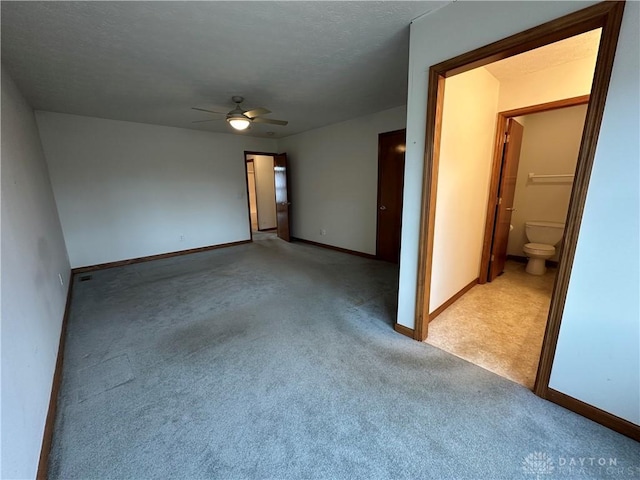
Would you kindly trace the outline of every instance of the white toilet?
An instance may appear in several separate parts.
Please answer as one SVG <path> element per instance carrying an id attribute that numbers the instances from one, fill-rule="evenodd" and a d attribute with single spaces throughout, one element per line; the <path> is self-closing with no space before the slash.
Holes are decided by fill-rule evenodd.
<path id="1" fill-rule="evenodd" d="M 562 239 L 565 225 L 563 223 L 539 221 L 527 221 L 525 225 L 526 236 L 530 243 L 525 244 L 523 250 L 529 260 L 526 267 L 526 272 L 533 275 L 543 275 L 546 271 L 545 261 L 555 255 L 555 247 Z"/>

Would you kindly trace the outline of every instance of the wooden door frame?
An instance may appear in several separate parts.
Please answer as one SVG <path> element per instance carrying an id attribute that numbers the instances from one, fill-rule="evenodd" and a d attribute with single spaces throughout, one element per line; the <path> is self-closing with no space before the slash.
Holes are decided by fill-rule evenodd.
<path id="1" fill-rule="evenodd" d="M 486 215 L 485 230 L 483 238 L 481 264 L 478 279 L 479 284 L 487 283 L 488 279 L 492 245 L 495 227 L 495 210 L 497 206 L 497 197 L 500 180 L 504 140 L 507 130 L 508 120 L 516 117 L 549 111 L 581 105 L 588 104 L 590 95 L 575 97 L 499 112 L 497 118 L 494 154 Z M 584 156 L 578 160 L 583 160 Z"/>
<path id="2" fill-rule="evenodd" d="M 249 223 L 250 241 L 253 241 L 253 238 L 251 222 L 250 201 L 249 193 L 248 170 L 247 166 L 248 162 L 254 162 L 254 180 L 255 178 L 255 163 L 253 159 L 248 159 L 247 156 L 250 155 L 258 155 L 269 156 L 273 157 L 278 154 L 268 152 L 248 151 L 244 151 L 244 160 L 245 178 L 247 198 L 247 207 L 248 209 Z M 259 220 L 259 214 L 257 210 L 256 215 Z M 256 199 L 256 206 L 257 204 L 257 197 Z M 259 222 L 258 224 L 258 230 L 259 228 Z"/>
<path id="3" fill-rule="evenodd" d="M 430 288 L 434 233 L 435 207 L 445 79 L 460 73 L 598 28 L 602 30 L 596 65 L 581 143 L 565 231 L 563 253 L 559 264 L 534 390 L 534 394 L 560 403 L 553 390 L 549 389 L 549 381 L 559 333 L 587 190 L 594 159 L 625 3 L 621 1 L 606 1 L 578 11 L 432 66 L 429 70 L 428 97 L 426 108 L 426 126 L 418 269 L 414 338 L 422 342 L 427 336 L 428 329 Z"/>
<path id="4" fill-rule="evenodd" d="M 381 137 L 393 135 L 400 133 L 404 133 L 405 137 L 405 144 L 406 142 L 406 128 L 404 128 L 378 134 L 378 159 L 377 166 L 378 170 L 377 181 L 377 192 L 376 215 L 376 258 L 379 258 L 378 232 L 379 224 L 378 226 L 379 213 L 378 209 L 380 208 L 381 192 L 380 186 L 381 184 L 381 170 L 380 166 L 381 156 L 380 143 Z M 402 221 L 402 213 L 404 205 L 403 204 L 400 213 L 400 218 Z M 403 191 L 404 189 L 404 181 L 403 183 Z M 403 176 L 404 174 L 404 167 L 403 169 Z"/>
<path id="5" fill-rule="evenodd" d="M 254 173 L 253 171 L 254 177 L 254 195 L 256 198 L 256 214 L 257 224 L 259 228 L 259 214 L 257 208 L 257 195 L 255 185 L 255 164 L 254 159 L 248 159 L 245 154 L 245 173 L 247 188 L 247 196 L 249 219 L 249 223 L 250 237 L 253 242 L 253 236 L 252 232 L 253 232 L 252 226 L 250 196 L 250 189 L 248 177 L 248 164 L 253 162 Z"/>

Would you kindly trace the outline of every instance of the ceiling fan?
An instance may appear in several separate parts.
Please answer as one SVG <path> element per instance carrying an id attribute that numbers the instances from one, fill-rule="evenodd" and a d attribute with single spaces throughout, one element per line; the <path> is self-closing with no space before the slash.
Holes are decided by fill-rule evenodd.
<path id="1" fill-rule="evenodd" d="M 226 120 L 235 130 L 244 130 L 248 128 L 251 123 L 260 123 L 286 126 L 288 121 L 265 118 L 261 117 L 272 112 L 265 108 L 257 108 L 250 110 L 244 110 L 240 105 L 245 99 L 241 96 L 233 96 L 232 100 L 236 105 L 234 109 L 228 112 L 221 112 L 195 107 L 191 109 L 218 115 L 226 115 Z M 201 123 L 205 122 L 216 121 L 217 119 L 193 121 L 192 123 Z"/>

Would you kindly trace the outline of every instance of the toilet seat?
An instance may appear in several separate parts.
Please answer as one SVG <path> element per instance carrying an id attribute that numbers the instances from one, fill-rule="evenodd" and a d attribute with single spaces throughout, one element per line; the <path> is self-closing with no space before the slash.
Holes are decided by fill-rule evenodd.
<path id="1" fill-rule="evenodd" d="M 552 256 L 555 254 L 555 247 L 551 245 L 536 243 L 526 243 L 523 249 L 525 253 L 528 253 L 533 255 Z"/>

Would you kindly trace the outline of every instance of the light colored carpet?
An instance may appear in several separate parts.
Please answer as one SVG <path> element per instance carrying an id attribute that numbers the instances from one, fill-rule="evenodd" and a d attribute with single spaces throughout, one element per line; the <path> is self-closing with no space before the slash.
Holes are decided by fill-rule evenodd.
<path id="1" fill-rule="evenodd" d="M 95 272 L 91 281 L 75 280 L 61 391 L 50 465 L 51 479 L 178 479 L 419 479 L 534 479 L 534 452 L 543 452 L 558 468 L 542 478 L 568 478 L 559 469 L 559 459 L 575 456 L 615 457 L 622 468 L 638 466 L 639 444 L 536 396 L 523 387 L 433 347 L 393 332 L 398 267 L 303 244 L 288 244 L 275 238 L 263 238 L 252 244 Z M 594 469 L 579 478 L 603 478 Z"/>
<path id="2" fill-rule="evenodd" d="M 556 268 L 548 268 L 544 276 L 529 275 L 525 271 L 525 264 L 507 260 L 504 273 L 492 282 L 475 286 L 430 323 L 426 342 L 530 388 L 534 385 L 555 277 Z"/>

